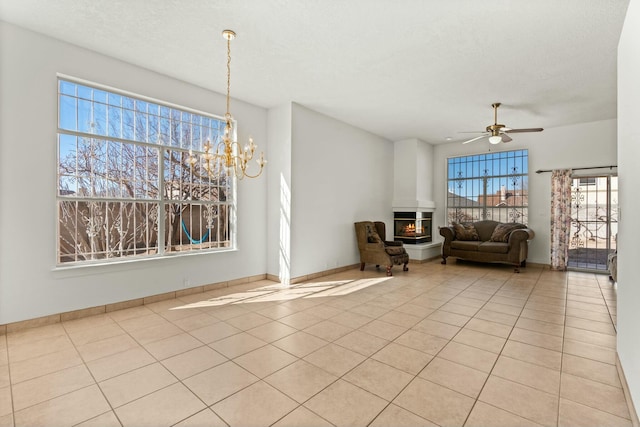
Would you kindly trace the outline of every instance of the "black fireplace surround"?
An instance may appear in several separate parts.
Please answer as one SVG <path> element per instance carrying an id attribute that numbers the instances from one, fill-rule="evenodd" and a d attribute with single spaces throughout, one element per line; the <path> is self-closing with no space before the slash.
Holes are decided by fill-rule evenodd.
<path id="1" fill-rule="evenodd" d="M 408 244 L 418 244 L 432 242 L 432 212 L 394 212 L 394 240 L 398 240 Z"/>

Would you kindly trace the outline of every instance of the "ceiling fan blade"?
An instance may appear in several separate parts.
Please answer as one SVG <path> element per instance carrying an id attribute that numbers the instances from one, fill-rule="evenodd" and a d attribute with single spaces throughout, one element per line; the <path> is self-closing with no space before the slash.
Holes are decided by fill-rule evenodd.
<path id="1" fill-rule="evenodd" d="M 543 128 L 525 128 L 521 129 L 512 129 L 504 131 L 507 133 L 516 133 L 535 132 L 540 132 L 544 130 Z"/>
<path id="2" fill-rule="evenodd" d="M 485 137 L 488 135 L 482 135 L 477 137 L 476 137 L 468 140 L 462 143 L 462 144 L 466 144 L 480 139 Z"/>
<path id="3" fill-rule="evenodd" d="M 502 135 L 501 133 L 502 142 L 504 143 L 511 142 L 512 140 L 512 138 L 507 135 L 503 133 Z"/>
<path id="4" fill-rule="evenodd" d="M 456 133 L 472 133 L 479 134 L 481 133 L 486 134 L 487 132 L 483 130 L 484 131 L 460 131 Z"/>

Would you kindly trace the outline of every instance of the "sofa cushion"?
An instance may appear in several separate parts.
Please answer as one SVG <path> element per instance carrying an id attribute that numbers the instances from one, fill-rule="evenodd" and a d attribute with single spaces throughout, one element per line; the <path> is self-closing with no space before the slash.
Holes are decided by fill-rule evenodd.
<path id="1" fill-rule="evenodd" d="M 482 242 L 476 241 L 453 240 L 451 243 L 451 249 L 471 251 L 478 251 L 478 248 L 481 243 Z"/>
<path id="2" fill-rule="evenodd" d="M 527 227 L 523 224 L 515 223 L 499 223 L 495 228 L 490 238 L 490 242 L 508 242 L 511 232 L 517 229 L 522 229 Z"/>
<path id="3" fill-rule="evenodd" d="M 508 253 L 509 249 L 508 243 L 498 242 L 482 242 L 478 247 L 478 251 L 481 252 L 495 253 L 504 254 Z"/>
<path id="4" fill-rule="evenodd" d="M 475 241 L 480 240 L 476 228 L 471 224 L 459 224 L 454 222 L 453 225 L 455 232 L 455 236 L 457 240 L 468 241 Z"/>

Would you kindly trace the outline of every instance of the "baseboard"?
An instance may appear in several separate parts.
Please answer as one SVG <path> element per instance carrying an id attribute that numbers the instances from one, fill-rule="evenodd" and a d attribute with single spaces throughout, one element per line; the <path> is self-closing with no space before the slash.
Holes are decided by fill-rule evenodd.
<path id="1" fill-rule="evenodd" d="M 527 261 L 527 266 L 529 266 L 539 268 L 543 268 L 550 269 L 550 264 L 545 263 L 541 263 L 531 262 Z"/>
<path id="2" fill-rule="evenodd" d="M 355 264 L 339 267 L 306 275 L 296 277 L 290 279 L 290 284 L 296 284 L 311 280 L 314 280 L 320 277 L 339 273 L 359 267 L 359 263 Z"/>
<path id="3" fill-rule="evenodd" d="M 115 311 L 153 303 L 165 300 L 173 299 L 188 295 L 207 292 L 212 290 L 235 286 L 254 282 L 266 279 L 267 274 L 261 274 L 227 281 L 193 287 L 145 297 L 98 306 L 61 313 L 0 325 L 0 336 L 6 334 L 36 327 L 49 325 Z"/>
<path id="4" fill-rule="evenodd" d="M 411 259 L 410 257 L 409 263 L 412 264 L 421 264 L 431 262 L 437 259 L 441 259 L 441 255 L 437 255 L 432 257 L 421 260 L 419 259 Z"/>
<path id="5" fill-rule="evenodd" d="M 26 329 L 54 324 L 86 317 L 144 305 L 188 295 L 207 292 L 213 290 L 245 284 L 265 279 L 279 282 L 279 278 L 270 274 L 262 274 L 237 279 L 173 291 L 165 293 L 153 295 L 141 298 L 119 302 L 61 313 L 0 325 L 0 336 Z M 358 267 L 360 264 L 353 264 L 297 277 L 290 280 L 290 284 L 294 284 L 316 279 L 320 277 L 338 273 Z"/>
<path id="6" fill-rule="evenodd" d="M 621 365 L 619 357 L 616 351 L 616 367 L 619 375 L 628 409 L 633 427 L 640 427 L 640 422 L 633 402 L 631 396 L 623 369 Z"/>

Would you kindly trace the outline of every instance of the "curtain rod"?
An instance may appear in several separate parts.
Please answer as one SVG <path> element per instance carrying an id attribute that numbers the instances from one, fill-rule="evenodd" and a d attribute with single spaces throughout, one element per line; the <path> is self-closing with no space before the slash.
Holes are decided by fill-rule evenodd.
<path id="1" fill-rule="evenodd" d="M 617 168 L 617 165 L 612 165 L 608 166 L 601 166 L 589 167 L 571 168 L 571 170 L 579 170 L 598 169 L 602 169 L 609 168 L 607 169 Z M 537 170 L 536 173 L 538 174 L 543 173 L 552 172 L 552 170 Z"/>

